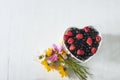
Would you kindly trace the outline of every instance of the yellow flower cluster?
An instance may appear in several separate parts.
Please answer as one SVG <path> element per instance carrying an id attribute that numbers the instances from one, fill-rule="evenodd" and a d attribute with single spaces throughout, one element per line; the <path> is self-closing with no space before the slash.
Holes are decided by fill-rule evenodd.
<path id="1" fill-rule="evenodd" d="M 66 77 L 67 76 L 67 72 L 64 65 L 62 64 L 65 64 L 64 61 L 65 60 L 67 56 L 67 52 L 64 48 L 60 49 L 48 48 L 45 52 L 45 57 L 44 55 L 45 58 L 42 62 L 41 60 L 41 64 L 44 65 L 44 66 L 48 72 L 52 70 L 57 70 L 61 76 L 62 77 Z"/>
<path id="2" fill-rule="evenodd" d="M 52 48 L 48 48 L 45 52 L 46 56 L 48 56 L 48 57 L 52 55 L 51 50 L 52 52 Z"/>
<path id="3" fill-rule="evenodd" d="M 52 67 L 50 67 L 47 61 L 48 60 L 44 60 L 40 63 L 43 65 L 44 65 L 44 66 L 47 70 L 48 72 L 52 70 Z"/>
<path id="4" fill-rule="evenodd" d="M 62 77 L 63 77 L 67 76 L 67 72 L 64 67 L 60 65 L 59 67 L 58 65 L 59 73 L 61 76 Z"/>

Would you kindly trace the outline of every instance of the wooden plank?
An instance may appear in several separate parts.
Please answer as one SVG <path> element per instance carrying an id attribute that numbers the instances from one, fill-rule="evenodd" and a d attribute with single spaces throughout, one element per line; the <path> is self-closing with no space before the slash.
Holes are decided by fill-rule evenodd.
<path id="1" fill-rule="evenodd" d="M 7 7 L 3 6 L 4 5 L 0 3 L 0 7 L 2 6 L 4 9 L 3 9 L 0 8 L 0 80 L 8 80 L 8 75 L 9 67 L 8 62 L 9 64 L 9 30 L 10 32 L 9 23 L 9 16 L 8 11 L 4 10 L 5 8 Z"/>

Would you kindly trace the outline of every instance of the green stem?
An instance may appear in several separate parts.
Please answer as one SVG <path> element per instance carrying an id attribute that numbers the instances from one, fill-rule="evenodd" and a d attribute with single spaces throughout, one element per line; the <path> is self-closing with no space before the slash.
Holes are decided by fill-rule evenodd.
<path id="1" fill-rule="evenodd" d="M 86 80 L 88 75 L 89 75 L 89 73 L 86 67 L 83 66 L 79 64 L 73 60 L 69 59 L 67 59 L 66 61 L 65 59 L 65 63 L 69 66 L 67 67 L 70 68 L 75 75 L 81 80 Z"/>

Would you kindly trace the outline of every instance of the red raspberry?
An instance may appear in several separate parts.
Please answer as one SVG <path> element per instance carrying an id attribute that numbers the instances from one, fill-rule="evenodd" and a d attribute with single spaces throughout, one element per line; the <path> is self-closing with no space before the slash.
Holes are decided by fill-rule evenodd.
<path id="1" fill-rule="evenodd" d="M 97 50 L 94 46 L 91 50 L 92 54 L 95 54 Z"/>
<path id="2" fill-rule="evenodd" d="M 76 37 L 78 39 L 82 39 L 83 38 L 83 34 L 77 34 Z"/>
<path id="3" fill-rule="evenodd" d="M 63 39 L 66 40 L 68 40 L 69 36 L 68 38 L 68 35 L 64 35 Z"/>
<path id="4" fill-rule="evenodd" d="M 101 37 L 100 36 L 96 36 L 96 41 L 99 42 L 101 41 Z"/>
<path id="5" fill-rule="evenodd" d="M 85 28 L 84 26 L 84 31 L 87 32 L 89 32 L 89 27 L 87 25 Z"/>
<path id="6" fill-rule="evenodd" d="M 67 34 L 68 36 L 72 36 L 74 34 L 70 31 L 68 31 Z"/>
<path id="7" fill-rule="evenodd" d="M 88 37 L 86 43 L 87 41 L 87 44 L 91 46 L 92 44 L 92 38 L 90 37 Z"/>
<path id="8" fill-rule="evenodd" d="M 84 54 L 84 50 L 78 49 L 77 51 L 77 55 L 83 55 Z"/>
<path id="9" fill-rule="evenodd" d="M 70 44 L 71 44 L 75 41 L 71 38 L 69 38 L 67 42 Z"/>
<path id="10" fill-rule="evenodd" d="M 73 45 L 74 44 L 70 45 L 69 49 L 72 51 L 75 50 L 75 46 Z"/>

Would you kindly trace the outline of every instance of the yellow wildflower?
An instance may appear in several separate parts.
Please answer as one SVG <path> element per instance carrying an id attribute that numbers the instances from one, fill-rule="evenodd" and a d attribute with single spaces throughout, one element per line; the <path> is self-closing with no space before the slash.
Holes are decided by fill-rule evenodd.
<path id="1" fill-rule="evenodd" d="M 67 76 L 67 72 L 63 70 L 60 70 L 59 73 L 60 73 L 62 78 Z"/>
<path id="2" fill-rule="evenodd" d="M 60 70 L 64 69 L 62 65 L 58 65 L 57 68 L 58 66 L 58 70 Z"/>
<path id="3" fill-rule="evenodd" d="M 62 50 L 62 52 L 61 56 L 65 59 L 67 58 L 67 52 L 64 50 Z"/>
<path id="4" fill-rule="evenodd" d="M 64 67 L 60 65 L 59 67 L 58 65 L 59 73 L 60 74 L 62 78 L 67 76 L 67 72 L 65 71 Z"/>
<path id="5" fill-rule="evenodd" d="M 44 64 L 44 66 L 47 70 L 48 72 L 51 71 L 52 68 L 49 66 L 47 60 L 43 60 L 41 63 L 43 66 Z"/>
<path id="6" fill-rule="evenodd" d="M 60 55 L 65 56 L 66 56 L 66 53 L 64 52 Z"/>
<path id="7" fill-rule="evenodd" d="M 48 48 L 45 53 L 46 53 L 46 54 L 48 57 L 51 56 L 52 52 L 52 48 Z"/>
<path id="8" fill-rule="evenodd" d="M 64 59 L 59 55 L 58 57 L 59 61 L 64 61 Z"/>

